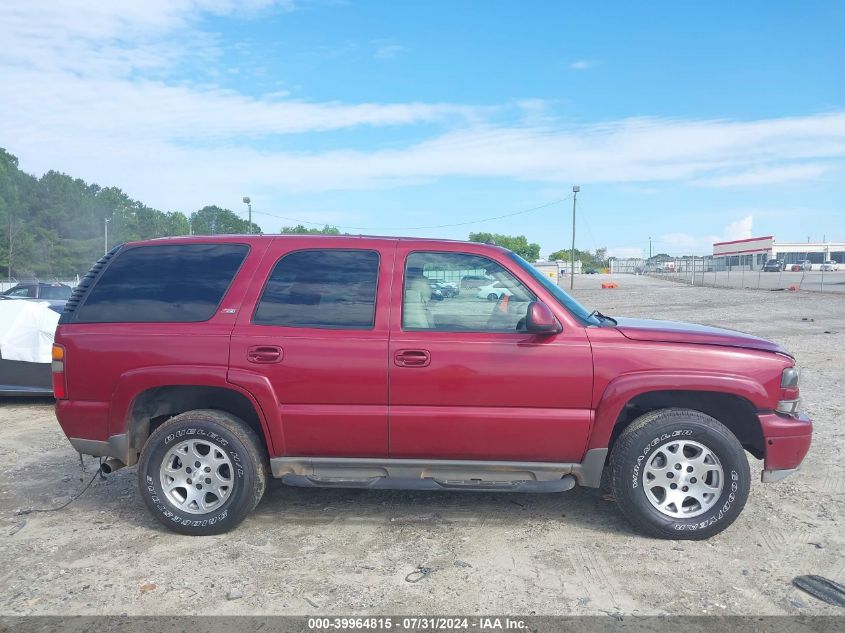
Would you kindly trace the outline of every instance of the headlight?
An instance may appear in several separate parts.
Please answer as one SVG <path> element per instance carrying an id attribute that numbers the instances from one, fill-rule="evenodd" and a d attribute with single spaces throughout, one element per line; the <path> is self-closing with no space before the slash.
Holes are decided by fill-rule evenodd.
<path id="1" fill-rule="evenodd" d="M 800 375 L 800 370 L 796 367 L 791 367 L 783 370 L 781 384 L 781 388 L 794 388 L 798 386 Z"/>

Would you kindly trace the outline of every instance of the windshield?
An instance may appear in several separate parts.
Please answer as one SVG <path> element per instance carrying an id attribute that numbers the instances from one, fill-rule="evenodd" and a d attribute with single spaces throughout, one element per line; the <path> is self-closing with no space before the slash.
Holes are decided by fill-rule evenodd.
<path id="1" fill-rule="evenodd" d="M 510 252 L 509 255 L 521 268 L 529 274 L 549 291 L 560 304 L 571 313 L 580 321 L 585 324 L 592 325 L 601 325 L 601 320 L 590 313 L 590 311 L 583 306 L 554 282 L 517 254 Z"/>

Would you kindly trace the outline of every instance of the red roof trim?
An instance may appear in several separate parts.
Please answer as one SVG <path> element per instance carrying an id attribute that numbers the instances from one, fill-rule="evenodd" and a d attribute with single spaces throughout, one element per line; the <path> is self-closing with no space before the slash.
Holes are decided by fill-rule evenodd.
<path id="1" fill-rule="evenodd" d="M 745 239 L 721 242 L 717 242 L 713 244 L 715 246 L 740 243 L 769 239 L 773 239 L 773 236 L 769 236 L 755 237 Z"/>
<path id="2" fill-rule="evenodd" d="M 712 255 L 714 258 L 729 255 L 733 255 L 747 253 L 767 253 L 771 250 L 767 248 L 759 248 L 757 249 L 750 249 L 740 250 L 725 252 L 715 253 Z"/>

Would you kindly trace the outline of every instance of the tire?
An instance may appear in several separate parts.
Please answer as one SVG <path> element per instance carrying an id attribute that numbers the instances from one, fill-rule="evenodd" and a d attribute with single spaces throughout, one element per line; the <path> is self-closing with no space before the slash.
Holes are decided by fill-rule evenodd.
<path id="1" fill-rule="evenodd" d="M 138 473 L 140 493 L 153 515 L 171 530 L 188 535 L 209 535 L 225 533 L 240 524 L 259 502 L 265 490 L 267 474 L 267 459 L 256 434 L 239 418 L 219 410 L 193 410 L 171 418 L 154 431 L 143 448 L 138 465 Z M 201 472 L 202 484 L 196 481 L 196 472 Z M 166 491 L 164 482 L 169 482 L 172 486 Z M 188 456 L 195 462 L 189 465 Z M 198 462 L 201 470 L 195 469 Z"/>
<path id="2" fill-rule="evenodd" d="M 493 302 L 498 300 L 498 295 L 494 293 L 490 293 L 487 297 L 488 301 Z"/>
<path id="3" fill-rule="evenodd" d="M 622 513 L 636 529 L 648 535 L 660 538 L 692 540 L 703 540 L 720 532 L 732 524 L 744 507 L 750 490 L 750 468 L 743 448 L 730 430 L 713 418 L 696 410 L 673 408 L 650 412 L 634 420 L 621 434 L 613 447 L 610 459 L 611 477 L 613 494 Z"/>

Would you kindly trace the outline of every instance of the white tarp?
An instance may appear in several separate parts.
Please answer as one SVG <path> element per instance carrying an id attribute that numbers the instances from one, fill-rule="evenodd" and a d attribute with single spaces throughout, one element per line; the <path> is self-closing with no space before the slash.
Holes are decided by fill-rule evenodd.
<path id="1" fill-rule="evenodd" d="M 0 300 L 0 355 L 3 359 L 39 363 L 51 363 L 51 350 L 59 318 L 59 314 L 49 308 L 49 303 L 25 300 Z"/>

